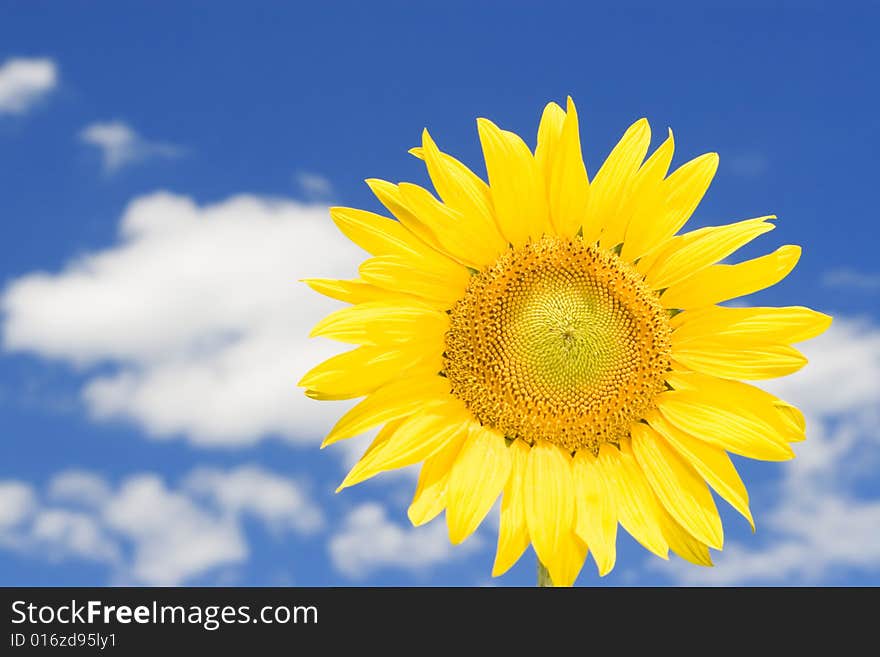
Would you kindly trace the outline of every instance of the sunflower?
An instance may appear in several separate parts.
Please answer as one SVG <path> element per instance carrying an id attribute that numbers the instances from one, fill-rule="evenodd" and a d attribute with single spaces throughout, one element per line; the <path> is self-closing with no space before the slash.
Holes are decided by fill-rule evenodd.
<path id="1" fill-rule="evenodd" d="M 351 486 L 386 470 L 422 462 L 416 491 L 407 515 L 418 526 L 445 511 L 450 542 L 458 544 L 474 532 L 501 495 L 500 525 L 493 575 L 505 573 L 531 544 L 555 585 L 572 585 L 590 551 L 602 576 L 615 566 L 618 523 L 652 553 L 666 559 L 670 550 L 694 564 L 711 565 L 709 548 L 722 549 L 723 527 L 710 488 L 753 524 L 746 490 L 727 453 L 774 462 L 794 457 L 791 443 L 805 439 L 805 418 L 793 405 L 742 381 L 784 376 L 803 368 L 807 359 L 792 345 L 827 329 L 832 318 L 804 307 L 730 307 L 717 304 L 769 287 L 788 275 L 799 258 L 801 248 L 787 244 L 770 254 L 735 264 L 718 264 L 744 245 L 775 227 L 768 216 L 679 233 L 708 188 L 719 163 L 715 152 L 697 157 L 667 175 L 673 154 L 673 133 L 645 160 L 652 134 L 645 118 L 633 123 L 590 181 L 582 157 L 576 108 L 569 97 L 566 110 L 551 102 L 543 111 L 534 152 L 519 137 L 482 118 L 477 121 L 489 184 L 456 159 L 440 150 L 426 131 L 411 153 L 424 162 L 439 199 L 421 186 L 371 179 L 366 182 L 396 220 L 358 209 L 335 207 L 329 213 L 342 233 L 370 254 L 353 280 L 307 279 L 314 290 L 352 305 L 327 315 L 310 333 L 358 346 L 318 365 L 300 380 L 308 396 L 322 401 L 366 397 L 341 417 L 324 440 L 325 446 L 381 426 L 371 445 L 339 487 Z"/>

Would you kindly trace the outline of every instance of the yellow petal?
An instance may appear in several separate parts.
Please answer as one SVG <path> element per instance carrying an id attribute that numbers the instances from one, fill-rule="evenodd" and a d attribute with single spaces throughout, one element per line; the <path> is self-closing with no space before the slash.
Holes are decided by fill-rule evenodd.
<path id="1" fill-rule="evenodd" d="M 628 231 L 620 256 L 629 262 L 641 258 L 670 239 L 687 221 L 693 213 L 706 191 L 714 176 L 718 166 L 718 154 L 709 153 L 698 157 L 681 166 L 663 182 L 664 190 L 662 210 L 651 216 L 645 216 L 636 223 L 633 230 Z"/>
<path id="2" fill-rule="evenodd" d="M 759 307 L 737 308 L 714 306 L 698 310 L 682 312 L 676 315 L 672 337 L 673 347 L 690 343 L 697 340 L 710 340 L 714 343 L 729 340 L 742 344 L 767 343 L 796 343 L 815 337 L 827 330 L 833 320 L 830 316 L 804 307 Z"/>
<path id="3" fill-rule="evenodd" d="M 535 160 L 543 176 L 548 189 L 551 178 L 552 168 L 558 143 L 562 134 L 565 117 L 565 112 L 556 102 L 550 102 L 545 107 L 539 125 L 535 153 Z"/>
<path id="4" fill-rule="evenodd" d="M 742 414 L 756 417 L 771 427 L 774 435 L 780 436 L 785 442 L 798 442 L 804 439 L 805 423 L 803 416 L 798 410 L 786 402 L 763 390 L 747 383 L 714 377 L 696 372 L 670 371 L 665 378 L 667 382 L 674 390 L 691 390 L 718 406 L 728 406 Z"/>
<path id="5" fill-rule="evenodd" d="M 754 532 L 754 523 L 749 507 L 748 493 L 731 460 L 723 450 L 702 441 L 682 431 L 670 423 L 660 413 L 654 413 L 648 417 L 649 425 L 682 456 L 717 493 L 746 518 Z"/>
<path id="6" fill-rule="evenodd" d="M 583 227 L 583 236 L 586 243 L 593 243 L 599 240 L 602 231 L 618 218 L 618 212 L 624 200 L 629 194 L 634 180 L 647 152 L 651 137 L 650 127 L 647 120 L 643 118 L 634 123 L 625 133 L 596 174 L 590 186 L 590 190 L 586 221 Z"/>
<path id="7" fill-rule="evenodd" d="M 502 251 L 506 250 L 507 245 L 496 229 L 488 230 L 484 224 L 465 215 L 439 201 L 427 190 L 417 185 L 402 182 L 399 186 L 401 199 L 412 212 L 424 224 L 434 237 L 438 249 L 457 261 L 476 269 L 480 269 L 495 262 Z"/>
<path id="8" fill-rule="evenodd" d="M 607 482 L 595 456 L 589 450 L 578 450 L 573 459 L 573 472 L 576 500 L 576 532 L 588 545 L 596 562 L 600 576 L 604 576 L 613 569 L 616 559 L 616 539 L 618 519 L 616 510 L 614 490 Z"/>
<path id="9" fill-rule="evenodd" d="M 660 501 L 675 519 L 697 539 L 716 549 L 721 549 L 723 542 L 723 531 L 720 517 L 711 494 L 704 481 L 699 475 L 654 429 L 643 423 L 634 423 L 631 428 L 633 454 Z"/>
<path id="10" fill-rule="evenodd" d="M 800 410 L 784 401 L 780 400 L 773 404 L 775 408 L 786 427 L 791 431 L 791 433 L 785 432 L 783 435 L 788 442 L 799 442 L 806 439 L 805 432 L 806 424 L 804 415 Z"/>
<path id="11" fill-rule="evenodd" d="M 459 408 L 450 403 L 427 408 L 424 412 L 417 413 L 403 420 L 395 431 L 379 446 L 364 456 L 347 475 L 337 491 L 364 481 L 383 471 L 405 467 L 429 458 L 465 433 L 471 421 L 470 416 L 463 407 Z"/>
<path id="12" fill-rule="evenodd" d="M 669 391 L 657 396 L 658 407 L 665 419 L 681 430 L 703 441 L 730 452 L 751 458 L 772 461 L 788 460 L 794 457 L 792 449 L 779 435 L 769 423 L 737 407 L 737 399 L 718 399 L 693 391 Z"/>
<path id="13" fill-rule="evenodd" d="M 412 501 L 407 512 L 410 520 L 414 526 L 419 526 L 428 522 L 441 513 L 446 506 L 447 486 L 451 469 L 461 449 L 468 434 L 464 432 L 434 455 L 426 460 L 421 468 L 416 490 Z"/>
<path id="14" fill-rule="evenodd" d="M 352 304 L 356 304 L 374 301 L 397 301 L 405 303 L 417 300 L 410 295 L 394 292 L 372 285 L 360 280 L 314 279 L 302 279 L 302 281 L 315 291 L 328 297 Z"/>
<path id="15" fill-rule="evenodd" d="M 408 418 L 398 418 L 387 423 L 380 429 L 376 436 L 356 464 L 353 469 L 361 467 L 361 463 L 368 462 L 372 460 L 381 448 Z M 343 488 L 342 484 L 336 489 L 336 493 L 340 492 Z M 351 476 L 351 471 L 346 478 Z"/>
<path id="16" fill-rule="evenodd" d="M 488 119 L 478 119 L 478 129 L 486 165 L 495 212 L 502 233 L 509 243 L 516 247 L 520 246 L 531 238 L 538 238 L 543 234 L 551 232 L 544 180 L 532 153 L 523 141 L 516 134 L 500 129 Z"/>
<path id="17" fill-rule="evenodd" d="M 758 236 L 774 229 L 774 225 L 765 221 L 776 217 L 770 216 L 742 221 L 723 226 L 706 227 L 678 237 L 670 241 L 669 245 L 649 270 L 645 272 L 647 280 L 652 289 L 658 290 L 666 288 L 723 259 Z"/>
<path id="18" fill-rule="evenodd" d="M 641 274 L 644 276 L 645 272 L 649 271 L 661 258 L 664 253 L 664 247 L 677 238 L 673 238 L 669 240 L 648 253 L 641 256 L 632 262 L 633 267 Z M 623 249 L 625 249 L 627 243 L 625 240 Z"/>
<path id="19" fill-rule="evenodd" d="M 588 550 L 587 546 L 575 533 L 571 528 L 562 535 L 557 553 L 549 562 L 544 564 L 550 574 L 552 583 L 556 587 L 569 587 L 573 585 L 584 564 Z"/>
<path id="20" fill-rule="evenodd" d="M 336 207 L 330 209 L 331 217 L 343 233 L 350 239 L 370 253 L 377 256 L 393 256 L 404 259 L 408 265 L 414 269 L 433 272 L 435 275 L 456 280 L 461 277 L 464 270 L 461 264 L 419 238 L 400 222 L 368 212 L 350 208 Z M 390 183 L 373 179 L 373 187 L 400 213 L 410 218 L 410 213 L 402 204 L 398 188 Z M 417 218 L 411 217 L 411 224 L 421 227 L 426 233 L 430 232 Z"/>
<path id="21" fill-rule="evenodd" d="M 582 157 L 577 110 L 570 96 L 567 101 L 567 108 L 559 140 L 552 153 L 551 170 L 549 180 L 549 205 L 552 224 L 558 234 L 568 238 L 574 236 L 586 220 L 590 188 L 586 170 Z"/>
<path id="22" fill-rule="evenodd" d="M 488 216 L 493 216 L 491 193 L 488 185 L 468 167 L 452 156 L 440 150 L 425 129 L 423 135 L 423 146 L 412 148 L 409 152 L 425 162 L 436 190 L 445 203 L 463 212 L 468 207 L 476 213 Z M 436 168 L 438 169 L 439 182 L 430 172 Z M 432 160 L 429 167 L 427 159 Z"/>
<path id="23" fill-rule="evenodd" d="M 525 472 L 530 447 L 522 440 L 515 440 L 507 447 L 511 453 L 511 472 L 503 492 L 501 508 L 497 550 L 492 572 L 493 577 L 502 575 L 518 560 L 530 543 L 526 521 L 524 500 Z"/>
<path id="24" fill-rule="evenodd" d="M 379 431 L 359 460 L 355 467 L 365 460 L 371 459 L 381 446 L 383 446 L 397 430 L 405 420 L 403 417 L 386 423 Z M 340 492 L 341 486 L 335 492 Z"/>
<path id="25" fill-rule="evenodd" d="M 669 222 L 664 226 L 666 237 L 673 235 L 684 225 L 693 213 L 707 190 L 713 179 L 718 167 L 719 158 L 717 153 L 706 153 L 686 163 L 674 171 L 666 180 L 666 185 L 668 189 L 666 206 L 670 209 L 671 216 L 664 217 Z"/>
<path id="26" fill-rule="evenodd" d="M 575 519 L 575 502 L 570 457 L 558 447 L 544 440 L 538 440 L 531 448 L 526 470 L 525 503 L 527 525 L 533 546 L 540 560 L 549 570 L 554 583 L 561 581 L 563 573 L 553 571 L 563 563 L 555 560 L 567 549 Z"/>
<path id="27" fill-rule="evenodd" d="M 443 344 L 443 337 L 448 329 L 449 321 L 448 315 L 422 302 L 403 305 L 380 301 L 360 304 L 334 311 L 317 323 L 310 333 L 310 337 L 322 336 L 344 342 L 376 345 L 412 341 L 416 336 L 426 342 L 435 341 L 438 347 Z"/>
<path id="28" fill-rule="evenodd" d="M 401 223 L 374 213 L 358 209 L 342 207 L 332 207 L 329 211 L 332 219 L 343 234 L 356 244 L 372 255 L 406 255 L 438 258 L 441 256 L 420 241 Z"/>
<path id="29" fill-rule="evenodd" d="M 661 508 L 660 523 L 664 537 L 668 543 L 670 549 L 680 557 L 693 564 L 703 566 L 713 566 L 708 547 L 703 543 L 695 538 L 676 521 L 666 510 Z"/>
<path id="30" fill-rule="evenodd" d="M 352 398 L 360 396 L 368 393 L 352 394 L 347 392 L 342 394 L 336 393 L 326 392 L 316 389 L 310 388 L 305 390 L 304 394 L 309 398 L 321 401 L 335 401 L 352 399 Z"/>
<path id="31" fill-rule="evenodd" d="M 629 441 L 623 440 L 620 444 L 620 449 L 606 443 L 601 446 L 597 461 L 605 480 L 613 492 L 620 523 L 635 539 L 650 551 L 664 559 L 668 559 L 668 545 L 662 531 L 659 520 L 662 508 L 643 473 L 634 458 Z"/>
<path id="32" fill-rule="evenodd" d="M 438 352 L 424 352 L 401 345 L 401 349 L 389 349 L 385 347 L 362 347 L 334 356 L 313 368 L 303 376 L 298 385 L 325 396 L 331 396 L 336 399 L 347 399 L 365 395 L 413 368 L 418 368 L 426 373 L 436 373 L 443 369 L 442 355 Z"/>
<path id="33" fill-rule="evenodd" d="M 411 260 L 400 256 L 381 256 L 368 259 L 359 266 L 359 273 L 363 280 L 384 290 L 416 296 L 426 301 L 437 309 L 449 309 L 456 301 L 463 296 L 471 277 L 470 272 L 464 267 L 449 268 L 445 273 L 434 270 L 422 270 L 413 267 Z"/>
<path id="34" fill-rule="evenodd" d="M 426 130 L 424 130 L 422 152 L 428 171 L 437 192 L 445 204 L 457 212 L 467 220 L 467 231 L 477 248 L 487 251 L 494 251 L 496 255 L 507 248 L 507 243 L 501 234 L 499 227 L 495 219 L 490 188 L 478 176 L 460 162 L 440 151 Z"/>
<path id="35" fill-rule="evenodd" d="M 796 264 L 801 254 L 801 248 L 793 245 L 785 245 L 772 253 L 734 265 L 720 264 L 711 266 L 696 273 L 669 287 L 662 295 L 662 303 L 669 308 L 687 309 L 708 306 L 727 300 L 748 295 L 776 284 L 790 273 Z"/>
<path id="36" fill-rule="evenodd" d="M 653 221 L 662 210 L 665 197 L 665 189 L 662 184 L 672 159 L 674 148 L 674 138 L 670 129 L 667 138 L 638 170 L 629 193 L 624 199 L 618 212 L 618 219 L 607 224 L 604 231 L 600 234 L 600 247 L 613 248 L 625 240 L 626 236 L 642 230 L 642 225 L 647 221 Z"/>
<path id="37" fill-rule="evenodd" d="M 366 179 L 366 183 L 374 194 L 380 201 L 398 220 L 403 227 L 412 235 L 418 238 L 421 243 L 433 249 L 436 253 L 445 255 L 444 250 L 428 223 L 422 218 L 415 214 L 404 200 L 399 186 L 387 181 L 379 179 Z"/>
<path id="38" fill-rule="evenodd" d="M 496 431 L 473 423 L 469 434 L 452 468 L 448 485 L 446 516 L 450 540 L 454 545 L 464 541 L 479 525 L 492 507 L 508 480 L 512 466 L 512 455 L 505 442 L 503 435 Z"/>
<path id="39" fill-rule="evenodd" d="M 771 344 L 760 344 L 753 346 L 742 346 L 743 342 L 705 339 L 707 340 L 694 340 L 673 349 L 674 361 L 687 368 L 706 374 L 731 379 L 760 380 L 785 376 L 799 370 L 807 363 L 807 359 L 795 348 L 787 345 Z"/>
<path id="40" fill-rule="evenodd" d="M 340 418 L 323 442 L 322 448 L 340 440 L 358 435 L 374 426 L 409 415 L 432 404 L 442 403 L 449 397 L 449 384 L 446 378 L 435 375 L 418 375 L 397 380 L 378 389 L 352 408 Z"/>
<path id="41" fill-rule="evenodd" d="M 396 430 L 405 422 L 405 418 L 399 418 L 385 424 L 379 431 L 371 443 L 365 451 L 361 458 L 365 458 L 387 442 Z"/>

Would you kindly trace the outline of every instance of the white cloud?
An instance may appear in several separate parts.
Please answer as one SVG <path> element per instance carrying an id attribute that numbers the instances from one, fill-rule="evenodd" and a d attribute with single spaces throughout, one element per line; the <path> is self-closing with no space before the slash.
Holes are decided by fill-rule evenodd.
<path id="1" fill-rule="evenodd" d="M 461 545 L 454 546 L 449 542 L 445 523 L 438 520 L 421 527 L 402 526 L 389 521 L 385 508 L 375 503 L 366 503 L 355 508 L 344 518 L 341 529 L 331 537 L 328 547 L 334 567 L 345 576 L 355 579 L 363 578 L 377 570 L 388 568 L 397 568 L 420 572 L 435 565 L 468 555 L 481 546 L 479 536 L 473 536 Z"/>
<path id="2" fill-rule="evenodd" d="M 866 321 L 837 318 L 827 333 L 801 346 L 811 363 L 798 373 L 764 386 L 804 410 L 808 421 L 808 440 L 797 447 L 798 458 L 780 465 L 784 475 L 778 489 L 778 503 L 763 517 L 757 517 L 758 533 L 753 542 L 729 544 L 715 559 L 715 569 L 699 569 L 679 561 L 651 564 L 650 568 L 664 572 L 686 584 L 733 584 L 787 582 L 818 583 L 831 571 L 850 569 L 880 572 L 880 500 L 875 491 L 867 497 L 859 493 L 859 484 L 874 475 L 880 462 L 880 436 L 875 428 L 880 424 L 880 329 Z"/>
<path id="3" fill-rule="evenodd" d="M 228 473 L 220 470 L 203 468 L 195 471 L 187 479 L 187 488 L 193 492 L 210 497 L 221 507 L 236 513 L 246 513 L 254 515 L 268 524 L 280 528 L 289 527 L 305 534 L 313 533 L 323 526 L 323 518 L 318 509 L 312 506 L 300 487 L 286 478 L 268 473 L 254 466 L 243 466 L 233 472 Z"/>
<path id="4" fill-rule="evenodd" d="M 168 143 L 149 141 L 142 137 L 128 125 L 120 121 L 92 123 L 81 130 L 79 134 L 81 141 L 97 148 L 101 154 L 103 167 L 109 174 L 124 167 L 154 158 L 178 158 L 186 152 L 181 147 Z"/>
<path id="5" fill-rule="evenodd" d="M 77 558 L 106 563 L 116 584 L 178 585 L 222 567 L 241 564 L 249 558 L 249 546 L 242 524 L 245 515 L 258 519 L 278 532 L 312 533 L 324 523 L 320 509 L 307 497 L 299 483 L 251 465 L 231 470 L 201 469 L 190 473 L 179 487 L 171 487 L 154 473 L 131 475 L 114 488 L 96 474 L 80 471 L 60 473 L 50 483 L 41 501 L 30 486 L 16 481 L 0 482 L 0 547 L 53 560 Z M 101 498 L 94 493 L 103 491 Z"/>
<path id="6" fill-rule="evenodd" d="M 183 436 L 200 445 L 249 445 L 270 434 L 294 441 L 317 442 L 340 413 L 340 405 L 310 400 L 295 385 L 304 371 L 341 348 L 329 342 L 306 337 L 312 325 L 339 304 L 319 295 L 298 280 L 305 277 L 353 277 L 364 254 L 338 234 L 324 207 L 241 195 L 202 208 L 187 197 L 161 192 L 133 200 L 121 217 L 119 244 L 81 257 L 57 274 L 34 272 L 12 281 L 0 300 L 4 312 L 3 343 L 7 351 L 23 351 L 85 367 L 88 376 L 81 395 L 95 419 L 131 419 L 155 437 Z M 87 368 L 104 364 L 100 371 Z"/>
<path id="7" fill-rule="evenodd" d="M 822 284 L 827 287 L 847 289 L 862 292 L 873 292 L 880 291 L 880 273 L 869 273 L 861 272 L 848 268 L 840 268 L 826 272 L 822 278 Z"/>
<path id="8" fill-rule="evenodd" d="M 880 502 L 862 502 L 831 497 L 827 499 L 817 499 L 770 518 L 773 529 L 783 534 L 765 549 L 747 548 L 740 543 L 726 549 L 714 569 L 700 569 L 699 573 L 681 571 L 681 581 L 688 584 L 721 585 L 794 581 L 817 584 L 832 568 L 857 569 L 877 572 L 880 568 L 880 541 L 877 537 L 877 528 L 880 524 Z"/>
<path id="9" fill-rule="evenodd" d="M 102 526 L 99 519 L 84 512 L 61 509 L 45 509 L 36 514 L 33 520 L 27 545 L 29 550 L 44 549 L 50 561 L 57 561 L 69 558 L 79 558 L 101 562 L 114 563 L 120 558 L 118 547 Z"/>
<path id="10" fill-rule="evenodd" d="M 294 177 L 300 189 L 306 198 L 315 199 L 321 199 L 329 197 L 333 192 L 333 186 L 329 179 L 318 174 L 307 172 L 297 172 Z"/>
<path id="11" fill-rule="evenodd" d="M 13 527 L 26 519 L 36 504 L 34 492 L 30 486 L 20 482 L 8 481 L 0 481 L 0 531 L 6 528 Z"/>
<path id="12" fill-rule="evenodd" d="M 56 87 L 58 80 L 57 68 L 54 62 L 47 58 L 12 58 L 6 60 L 0 68 L 0 114 L 22 114 L 26 112 Z"/>
<path id="13" fill-rule="evenodd" d="M 174 585 L 222 565 L 244 562 L 248 555 L 247 544 L 241 531 L 232 517 L 223 514 L 217 515 L 198 505 L 185 494 L 167 489 L 160 479 L 153 475 L 140 475 L 127 480 L 118 493 L 102 511 L 108 526 L 134 543 L 130 574 L 134 580 L 159 585 Z"/>
<path id="14" fill-rule="evenodd" d="M 102 478 L 90 472 L 79 470 L 68 470 L 55 475 L 50 482 L 47 495 L 50 499 L 63 501 L 70 504 L 79 504 L 87 506 L 97 506 L 103 503 L 111 494 L 110 488 Z"/>
<path id="15" fill-rule="evenodd" d="M 867 320 L 836 317 L 830 329 L 822 335 L 799 346 L 810 361 L 805 368 L 791 376 L 765 382 L 764 388 L 802 408 L 807 412 L 824 417 L 840 414 L 850 414 L 866 408 L 875 407 L 880 397 L 880 329 Z"/>

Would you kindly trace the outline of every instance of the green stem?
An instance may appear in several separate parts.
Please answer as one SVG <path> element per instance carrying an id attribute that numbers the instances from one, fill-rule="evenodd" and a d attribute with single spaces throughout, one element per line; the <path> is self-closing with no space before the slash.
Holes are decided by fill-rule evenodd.
<path id="1" fill-rule="evenodd" d="M 555 587 L 550 576 L 549 572 L 539 558 L 537 560 L 537 587 Z"/>

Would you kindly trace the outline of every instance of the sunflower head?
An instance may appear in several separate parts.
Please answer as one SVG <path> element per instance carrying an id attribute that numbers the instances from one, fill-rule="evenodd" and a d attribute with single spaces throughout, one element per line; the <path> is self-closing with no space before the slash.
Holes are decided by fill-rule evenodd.
<path id="1" fill-rule="evenodd" d="M 463 400 L 478 421 L 531 445 L 542 438 L 568 450 L 589 449 L 596 453 L 602 442 L 616 442 L 653 407 L 655 395 L 664 388 L 670 361 L 670 331 L 665 310 L 635 270 L 611 253 L 585 243 L 579 238 L 541 237 L 503 255 L 493 266 L 473 276 L 463 297 L 452 307 L 444 357 L 444 371 L 449 380 L 452 394 Z"/>
<path id="2" fill-rule="evenodd" d="M 633 123 L 590 181 L 582 158 L 576 109 L 569 98 L 566 110 L 551 102 L 543 113 L 534 152 L 517 136 L 482 118 L 477 121 L 489 183 L 451 156 L 440 151 L 426 131 L 413 154 L 424 161 L 438 196 L 415 184 L 366 181 L 394 219 L 351 208 L 331 208 L 331 216 L 342 232 L 369 253 L 354 280 L 307 280 L 316 291 L 351 304 L 322 320 L 311 333 L 358 346 L 313 368 L 300 382 L 310 397 L 329 400 L 365 397 L 330 429 L 324 445 L 382 426 L 375 440 L 339 488 L 357 483 L 382 471 L 422 462 L 421 473 L 408 515 L 414 524 L 426 523 L 445 510 L 450 538 L 456 544 L 474 532 L 501 494 L 501 516 L 494 576 L 506 571 L 531 543 L 556 585 L 572 584 L 590 551 L 602 575 L 614 568 L 618 524 L 653 553 L 666 559 L 670 550 L 694 564 L 711 565 L 709 548 L 722 548 L 723 532 L 710 488 L 752 522 L 747 493 L 727 453 L 767 460 L 793 458 L 791 443 L 804 439 L 805 421 L 796 407 L 744 381 L 780 377 L 800 369 L 807 361 L 791 344 L 816 336 L 829 326 L 831 317 L 803 307 L 726 307 L 718 304 L 773 285 L 793 270 L 801 251 L 793 245 L 738 264 L 719 264 L 745 244 L 773 228 L 772 215 L 680 233 L 706 191 L 718 166 L 717 154 L 701 155 L 671 172 L 673 133 L 646 159 L 651 136 L 646 119 Z"/>

